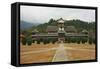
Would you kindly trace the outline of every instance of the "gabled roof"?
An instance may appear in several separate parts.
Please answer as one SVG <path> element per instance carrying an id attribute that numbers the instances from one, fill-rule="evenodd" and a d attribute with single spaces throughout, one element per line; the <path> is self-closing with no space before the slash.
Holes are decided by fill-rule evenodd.
<path id="1" fill-rule="evenodd" d="M 76 28 L 73 26 L 67 26 L 66 28 L 65 26 L 65 31 L 68 32 L 77 32 Z"/>
<path id="2" fill-rule="evenodd" d="M 83 29 L 82 31 L 83 33 L 87 33 L 89 32 L 85 29 Z"/>
<path id="3" fill-rule="evenodd" d="M 63 30 L 58 30 L 58 33 L 65 33 L 65 31 Z"/>
<path id="4" fill-rule="evenodd" d="M 65 21 L 61 18 L 56 21 L 59 23 L 64 23 Z"/>
<path id="5" fill-rule="evenodd" d="M 31 32 L 40 32 L 36 29 L 35 29 Z"/>
<path id="6" fill-rule="evenodd" d="M 53 31 L 57 32 L 58 29 L 57 26 L 48 26 L 47 29 L 47 31 Z"/>

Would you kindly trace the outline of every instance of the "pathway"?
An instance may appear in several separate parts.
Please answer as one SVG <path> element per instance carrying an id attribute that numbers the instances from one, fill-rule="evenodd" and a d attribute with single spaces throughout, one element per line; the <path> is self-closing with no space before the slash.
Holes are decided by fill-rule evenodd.
<path id="1" fill-rule="evenodd" d="M 63 61 L 67 61 L 68 60 L 67 57 L 66 46 L 65 48 L 63 43 L 59 44 L 59 47 L 58 47 L 54 56 L 52 62 Z"/>

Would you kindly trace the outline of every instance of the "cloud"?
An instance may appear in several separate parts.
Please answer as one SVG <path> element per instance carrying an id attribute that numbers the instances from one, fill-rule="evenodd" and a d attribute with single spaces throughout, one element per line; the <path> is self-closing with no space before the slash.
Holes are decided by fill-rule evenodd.
<path id="1" fill-rule="evenodd" d="M 36 22 L 37 23 L 42 23 L 47 22 L 50 18 L 57 19 L 61 18 L 61 17 L 65 19 L 65 20 L 74 19 L 79 19 L 85 21 L 92 22 L 90 21 L 95 21 L 95 10 L 89 9 L 82 9 L 68 8 L 61 8 L 51 7 L 47 7 L 33 6 L 21 6 L 20 12 L 21 14 L 21 20 L 27 21 L 32 23 Z"/>

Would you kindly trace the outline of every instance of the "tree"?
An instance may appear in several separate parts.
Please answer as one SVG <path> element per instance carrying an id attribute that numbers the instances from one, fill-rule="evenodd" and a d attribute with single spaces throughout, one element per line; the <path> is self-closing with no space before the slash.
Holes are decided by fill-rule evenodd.
<path id="1" fill-rule="evenodd" d="M 50 24 L 54 22 L 55 21 L 51 18 L 48 22 Z"/>

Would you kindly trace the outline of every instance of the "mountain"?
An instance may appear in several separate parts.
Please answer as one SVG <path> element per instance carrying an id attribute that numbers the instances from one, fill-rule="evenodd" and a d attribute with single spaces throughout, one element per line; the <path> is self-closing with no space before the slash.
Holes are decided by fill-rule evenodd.
<path id="1" fill-rule="evenodd" d="M 37 26 L 39 24 L 37 23 L 32 23 L 24 21 L 21 21 L 20 24 L 20 28 L 21 30 L 25 30 L 30 28 L 34 26 Z"/>

